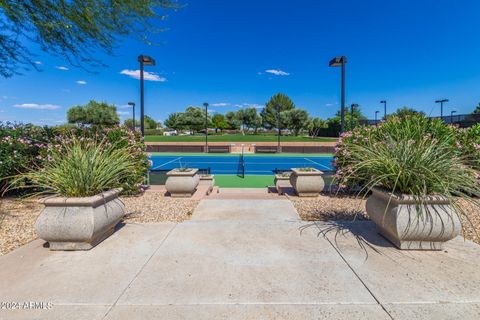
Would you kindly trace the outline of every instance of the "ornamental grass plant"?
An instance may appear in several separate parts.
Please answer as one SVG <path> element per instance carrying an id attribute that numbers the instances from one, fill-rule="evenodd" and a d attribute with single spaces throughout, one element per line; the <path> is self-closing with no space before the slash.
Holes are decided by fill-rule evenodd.
<path id="1" fill-rule="evenodd" d="M 84 139 L 73 135 L 63 140 L 63 144 L 57 144 L 49 148 L 41 165 L 33 167 L 28 171 L 15 176 L 10 184 L 10 188 L 26 188 L 36 190 L 31 195 L 38 195 L 47 194 L 68 197 L 86 197 L 95 195 L 110 189 L 127 187 L 132 178 L 135 178 L 138 168 L 137 158 L 130 153 L 128 148 L 120 148 L 106 139 Z"/>
<path id="2" fill-rule="evenodd" d="M 354 187 L 360 196 L 365 197 L 375 187 L 383 188 L 392 194 L 404 194 L 414 196 L 420 204 L 426 196 L 437 195 L 447 198 L 460 215 L 464 210 L 457 205 L 458 196 L 480 208 L 479 200 L 480 194 L 479 174 L 478 167 L 472 166 L 472 155 L 465 152 L 459 140 L 462 135 L 461 130 L 455 127 L 446 125 L 436 118 L 432 120 L 420 115 L 401 118 L 393 117 L 375 127 L 359 127 L 341 137 L 336 149 L 335 164 L 337 168 L 335 180 L 341 188 Z"/>

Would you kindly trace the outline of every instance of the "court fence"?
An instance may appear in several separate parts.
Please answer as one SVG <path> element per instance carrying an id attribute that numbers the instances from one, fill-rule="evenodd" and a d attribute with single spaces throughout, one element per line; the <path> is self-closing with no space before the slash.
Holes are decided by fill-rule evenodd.
<path id="1" fill-rule="evenodd" d="M 307 154 L 324 153 L 334 153 L 334 146 L 327 146 L 293 145 L 280 146 L 280 148 L 276 145 L 272 145 L 268 146 L 254 146 L 254 153 L 303 153 Z M 166 145 L 150 144 L 146 144 L 146 152 L 185 153 L 205 153 L 205 145 L 178 145 L 170 144 Z M 227 144 L 225 145 L 216 145 L 208 146 L 208 153 L 231 153 L 231 145 Z"/>
<path id="2" fill-rule="evenodd" d="M 474 114 L 453 114 L 441 117 L 428 117 L 431 119 L 441 119 L 445 124 L 449 124 L 456 125 L 461 128 L 467 128 L 472 126 L 480 122 L 480 114 Z M 359 120 L 360 125 L 374 126 L 382 121 L 381 119 L 375 120 L 370 119 L 366 120 Z"/>

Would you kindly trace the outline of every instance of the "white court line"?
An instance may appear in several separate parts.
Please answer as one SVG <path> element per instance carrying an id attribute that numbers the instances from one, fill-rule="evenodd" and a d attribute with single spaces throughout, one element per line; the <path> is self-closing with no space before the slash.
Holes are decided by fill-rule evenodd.
<path id="1" fill-rule="evenodd" d="M 330 171 L 333 169 L 331 168 L 326 166 L 312 160 L 307 158 L 303 158 L 306 160 L 311 162 L 315 164 L 323 167 Z"/>
<path id="2" fill-rule="evenodd" d="M 166 165 L 178 160 L 179 160 L 183 157 L 179 157 L 177 158 L 172 160 L 158 166 L 154 168 L 153 168 L 149 170 L 154 170 Z"/>

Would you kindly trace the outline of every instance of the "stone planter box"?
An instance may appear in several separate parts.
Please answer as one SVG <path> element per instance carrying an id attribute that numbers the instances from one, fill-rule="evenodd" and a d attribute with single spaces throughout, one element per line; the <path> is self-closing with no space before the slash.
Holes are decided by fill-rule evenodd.
<path id="1" fill-rule="evenodd" d="M 292 186 L 290 183 L 290 175 L 288 175 L 276 174 L 274 180 L 275 187 L 277 191 L 278 194 L 283 194 L 285 188 L 291 188 Z"/>
<path id="2" fill-rule="evenodd" d="M 207 194 L 210 194 L 213 190 L 213 189 L 215 182 L 214 175 L 212 174 L 202 174 L 198 176 L 200 180 L 199 185 L 204 185 L 208 186 L 208 189 Z"/>
<path id="3" fill-rule="evenodd" d="M 375 222 L 381 234 L 400 249 L 423 250 L 442 250 L 444 242 L 452 239 L 459 235 L 461 230 L 461 223 L 453 207 L 449 205 L 448 200 L 440 196 L 430 196 L 425 198 L 421 203 L 413 197 L 408 195 L 393 195 L 387 209 L 387 205 L 390 198 L 390 193 L 380 188 L 372 189 L 373 194 L 367 199 L 366 208 L 368 214 L 371 220 Z"/>
<path id="4" fill-rule="evenodd" d="M 38 236 L 49 243 L 50 250 L 89 250 L 112 234 L 115 226 L 122 218 L 126 212 L 124 204 L 117 198 L 122 189 L 112 189 L 112 190 L 90 197 L 59 197 L 47 198 L 39 201 L 46 206 L 40 214 L 35 224 L 35 229 Z"/>
<path id="5" fill-rule="evenodd" d="M 195 191 L 199 183 L 200 179 L 198 173 L 198 169 L 188 169 L 188 171 L 181 171 L 177 168 L 167 172 L 167 180 L 165 186 L 168 191 L 172 197 L 190 197 Z"/>
<path id="6" fill-rule="evenodd" d="M 290 183 L 293 187 L 297 195 L 301 197 L 317 197 L 324 187 L 324 181 L 322 177 L 323 172 L 314 168 L 311 168 L 311 171 L 303 171 L 302 168 L 292 168 L 292 173 L 290 177 Z"/>

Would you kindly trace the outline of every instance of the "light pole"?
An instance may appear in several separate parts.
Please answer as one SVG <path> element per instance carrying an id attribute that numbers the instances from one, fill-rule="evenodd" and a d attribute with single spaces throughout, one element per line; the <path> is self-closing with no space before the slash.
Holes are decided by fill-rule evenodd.
<path id="1" fill-rule="evenodd" d="M 132 106 L 133 110 L 132 112 L 133 118 L 133 124 L 132 126 L 134 132 L 136 128 L 135 119 L 135 103 L 133 102 L 128 102 L 128 105 Z"/>
<path id="2" fill-rule="evenodd" d="M 341 67 L 341 133 L 345 132 L 344 131 L 344 117 L 345 109 L 344 111 L 345 105 L 345 65 L 348 59 L 344 56 L 334 57 L 329 63 L 329 67 Z"/>
<path id="3" fill-rule="evenodd" d="M 443 99 L 439 100 L 436 100 L 435 103 L 440 103 L 441 109 L 441 119 L 443 122 L 443 104 L 449 101 L 448 99 Z"/>
<path id="4" fill-rule="evenodd" d="M 375 111 L 375 126 L 377 126 L 377 118 L 378 120 L 377 116 L 379 112 L 380 111 Z"/>
<path id="5" fill-rule="evenodd" d="M 281 129 L 280 127 L 280 106 L 278 105 L 276 105 L 277 116 L 277 120 L 278 138 L 277 147 L 277 151 L 279 154 L 281 149 L 280 144 Z"/>
<path id="6" fill-rule="evenodd" d="M 208 105 L 210 105 L 206 102 L 202 104 L 205 108 L 205 152 L 208 153 Z"/>
<path id="7" fill-rule="evenodd" d="M 144 65 L 149 65 L 153 66 L 155 65 L 155 61 L 152 57 L 143 55 L 139 55 L 138 57 L 138 61 L 140 64 L 140 94 L 141 98 L 140 115 L 141 135 L 144 136 L 144 83 Z"/>
<path id="8" fill-rule="evenodd" d="M 453 114 L 456 113 L 456 110 L 452 110 L 451 112 L 450 119 L 450 124 L 453 124 Z"/>
<path id="9" fill-rule="evenodd" d="M 386 100 L 382 100 L 382 101 L 379 102 L 383 104 L 384 104 L 384 120 L 388 119 L 386 118 L 387 114 L 387 102 Z"/>
<path id="10" fill-rule="evenodd" d="M 354 111 L 357 107 L 358 109 L 358 104 L 351 104 L 351 126 L 350 130 L 353 130 L 354 128 Z"/>

